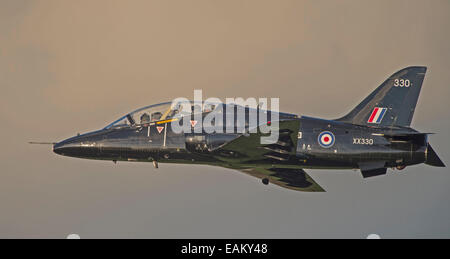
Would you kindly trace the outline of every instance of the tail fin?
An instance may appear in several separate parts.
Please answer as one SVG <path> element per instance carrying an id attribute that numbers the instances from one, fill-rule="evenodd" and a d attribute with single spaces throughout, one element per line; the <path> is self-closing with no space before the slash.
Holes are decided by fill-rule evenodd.
<path id="1" fill-rule="evenodd" d="M 427 149 L 426 152 L 426 159 L 425 164 L 438 167 L 445 167 L 445 165 L 441 160 L 436 153 L 432 148 L 430 144 L 428 143 Z"/>
<path id="2" fill-rule="evenodd" d="M 361 125 L 382 126 L 386 127 L 397 126 L 410 126 L 423 81 L 427 68 L 425 67 L 414 66 L 405 68 L 397 72 L 390 77 L 377 88 L 347 115 L 336 120 Z"/>

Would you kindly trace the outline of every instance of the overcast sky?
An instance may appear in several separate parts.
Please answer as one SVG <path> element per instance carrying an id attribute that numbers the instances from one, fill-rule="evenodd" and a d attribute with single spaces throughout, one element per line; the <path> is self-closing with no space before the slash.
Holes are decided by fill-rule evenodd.
<path id="1" fill-rule="evenodd" d="M 445 163 L 450 165 L 450 101 L 450 2 L 446 0 L 321 1 L 105 1 L 44 1 L 0 0 L 0 117 L 1 121 L 0 180 L 0 238 L 23 237 L 64 238 L 72 232 L 86 238 L 326 238 L 363 238 L 372 233 L 388 238 L 450 237 L 450 173 L 448 168 L 436 168 L 424 165 L 409 167 L 400 172 L 389 170 L 386 176 L 363 180 L 359 171 L 307 170 L 327 193 L 304 193 L 261 184 L 259 180 L 232 170 L 207 166 L 161 164 L 159 169 L 154 169 L 151 163 L 118 163 L 84 160 L 59 156 L 51 152 L 50 146 L 29 146 L 27 140 L 57 141 L 105 126 L 122 115 L 139 107 L 180 97 L 193 98 L 193 89 L 202 89 L 205 97 L 279 97 L 281 111 L 332 119 L 344 115 L 394 72 L 406 66 L 423 65 L 428 67 L 412 126 L 424 132 L 436 132 L 429 141 Z"/>

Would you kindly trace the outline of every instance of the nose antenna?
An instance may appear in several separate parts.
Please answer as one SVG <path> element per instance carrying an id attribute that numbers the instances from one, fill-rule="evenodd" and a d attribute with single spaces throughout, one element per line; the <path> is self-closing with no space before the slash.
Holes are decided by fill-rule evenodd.
<path id="1" fill-rule="evenodd" d="M 33 144 L 46 145 L 53 145 L 57 143 L 55 142 L 39 142 L 31 141 L 27 143 L 29 144 Z"/>

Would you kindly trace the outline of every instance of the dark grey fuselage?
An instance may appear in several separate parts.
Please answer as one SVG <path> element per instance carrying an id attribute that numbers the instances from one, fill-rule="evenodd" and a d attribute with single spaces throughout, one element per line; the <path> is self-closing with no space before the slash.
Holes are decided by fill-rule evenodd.
<path id="1" fill-rule="evenodd" d="M 292 143 L 272 148 L 273 154 L 248 161 L 244 158 L 234 157 L 230 160 L 230 155 L 221 152 L 222 147 L 240 137 L 245 138 L 244 134 L 232 133 L 189 133 L 175 134 L 167 123 L 160 133 L 154 125 L 142 125 L 105 129 L 77 136 L 55 144 L 54 151 L 59 154 L 69 156 L 83 158 L 119 161 L 152 161 L 182 163 L 200 163 L 216 165 L 228 164 L 239 166 L 253 165 L 257 163 L 299 167 L 300 168 L 331 168 L 340 169 L 359 168 L 361 163 L 385 161 L 385 167 L 406 166 L 425 162 L 427 146 L 426 135 L 417 134 L 415 138 L 402 138 L 401 133 L 417 133 L 413 130 L 408 128 L 388 129 L 355 125 L 339 122 L 306 117 L 294 118 L 284 118 L 292 124 L 297 124 L 297 130 L 290 139 Z M 324 131 L 331 132 L 335 137 L 334 144 L 329 147 L 322 147 L 318 138 L 319 134 Z M 242 146 L 243 153 L 248 148 L 255 148 L 254 143 L 250 143 L 248 147 Z"/>

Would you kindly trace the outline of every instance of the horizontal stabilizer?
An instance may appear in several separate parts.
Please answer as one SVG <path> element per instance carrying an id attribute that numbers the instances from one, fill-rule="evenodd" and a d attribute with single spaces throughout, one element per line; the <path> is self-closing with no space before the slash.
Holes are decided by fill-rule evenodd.
<path id="1" fill-rule="evenodd" d="M 363 178 L 367 178 L 377 176 L 386 174 L 387 170 L 387 168 L 385 168 L 385 161 L 376 161 L 374 162 L 370 162 L 360 163 L 358 164 L 360 168 Z"/>
<path id="2" fill-rule="evenodd" d="M 426 155 L 426 159 L 425 164 L 438 167 L 445 167 L 445 165 L 433 149 L 429 143 L 427 148 Z"/>

